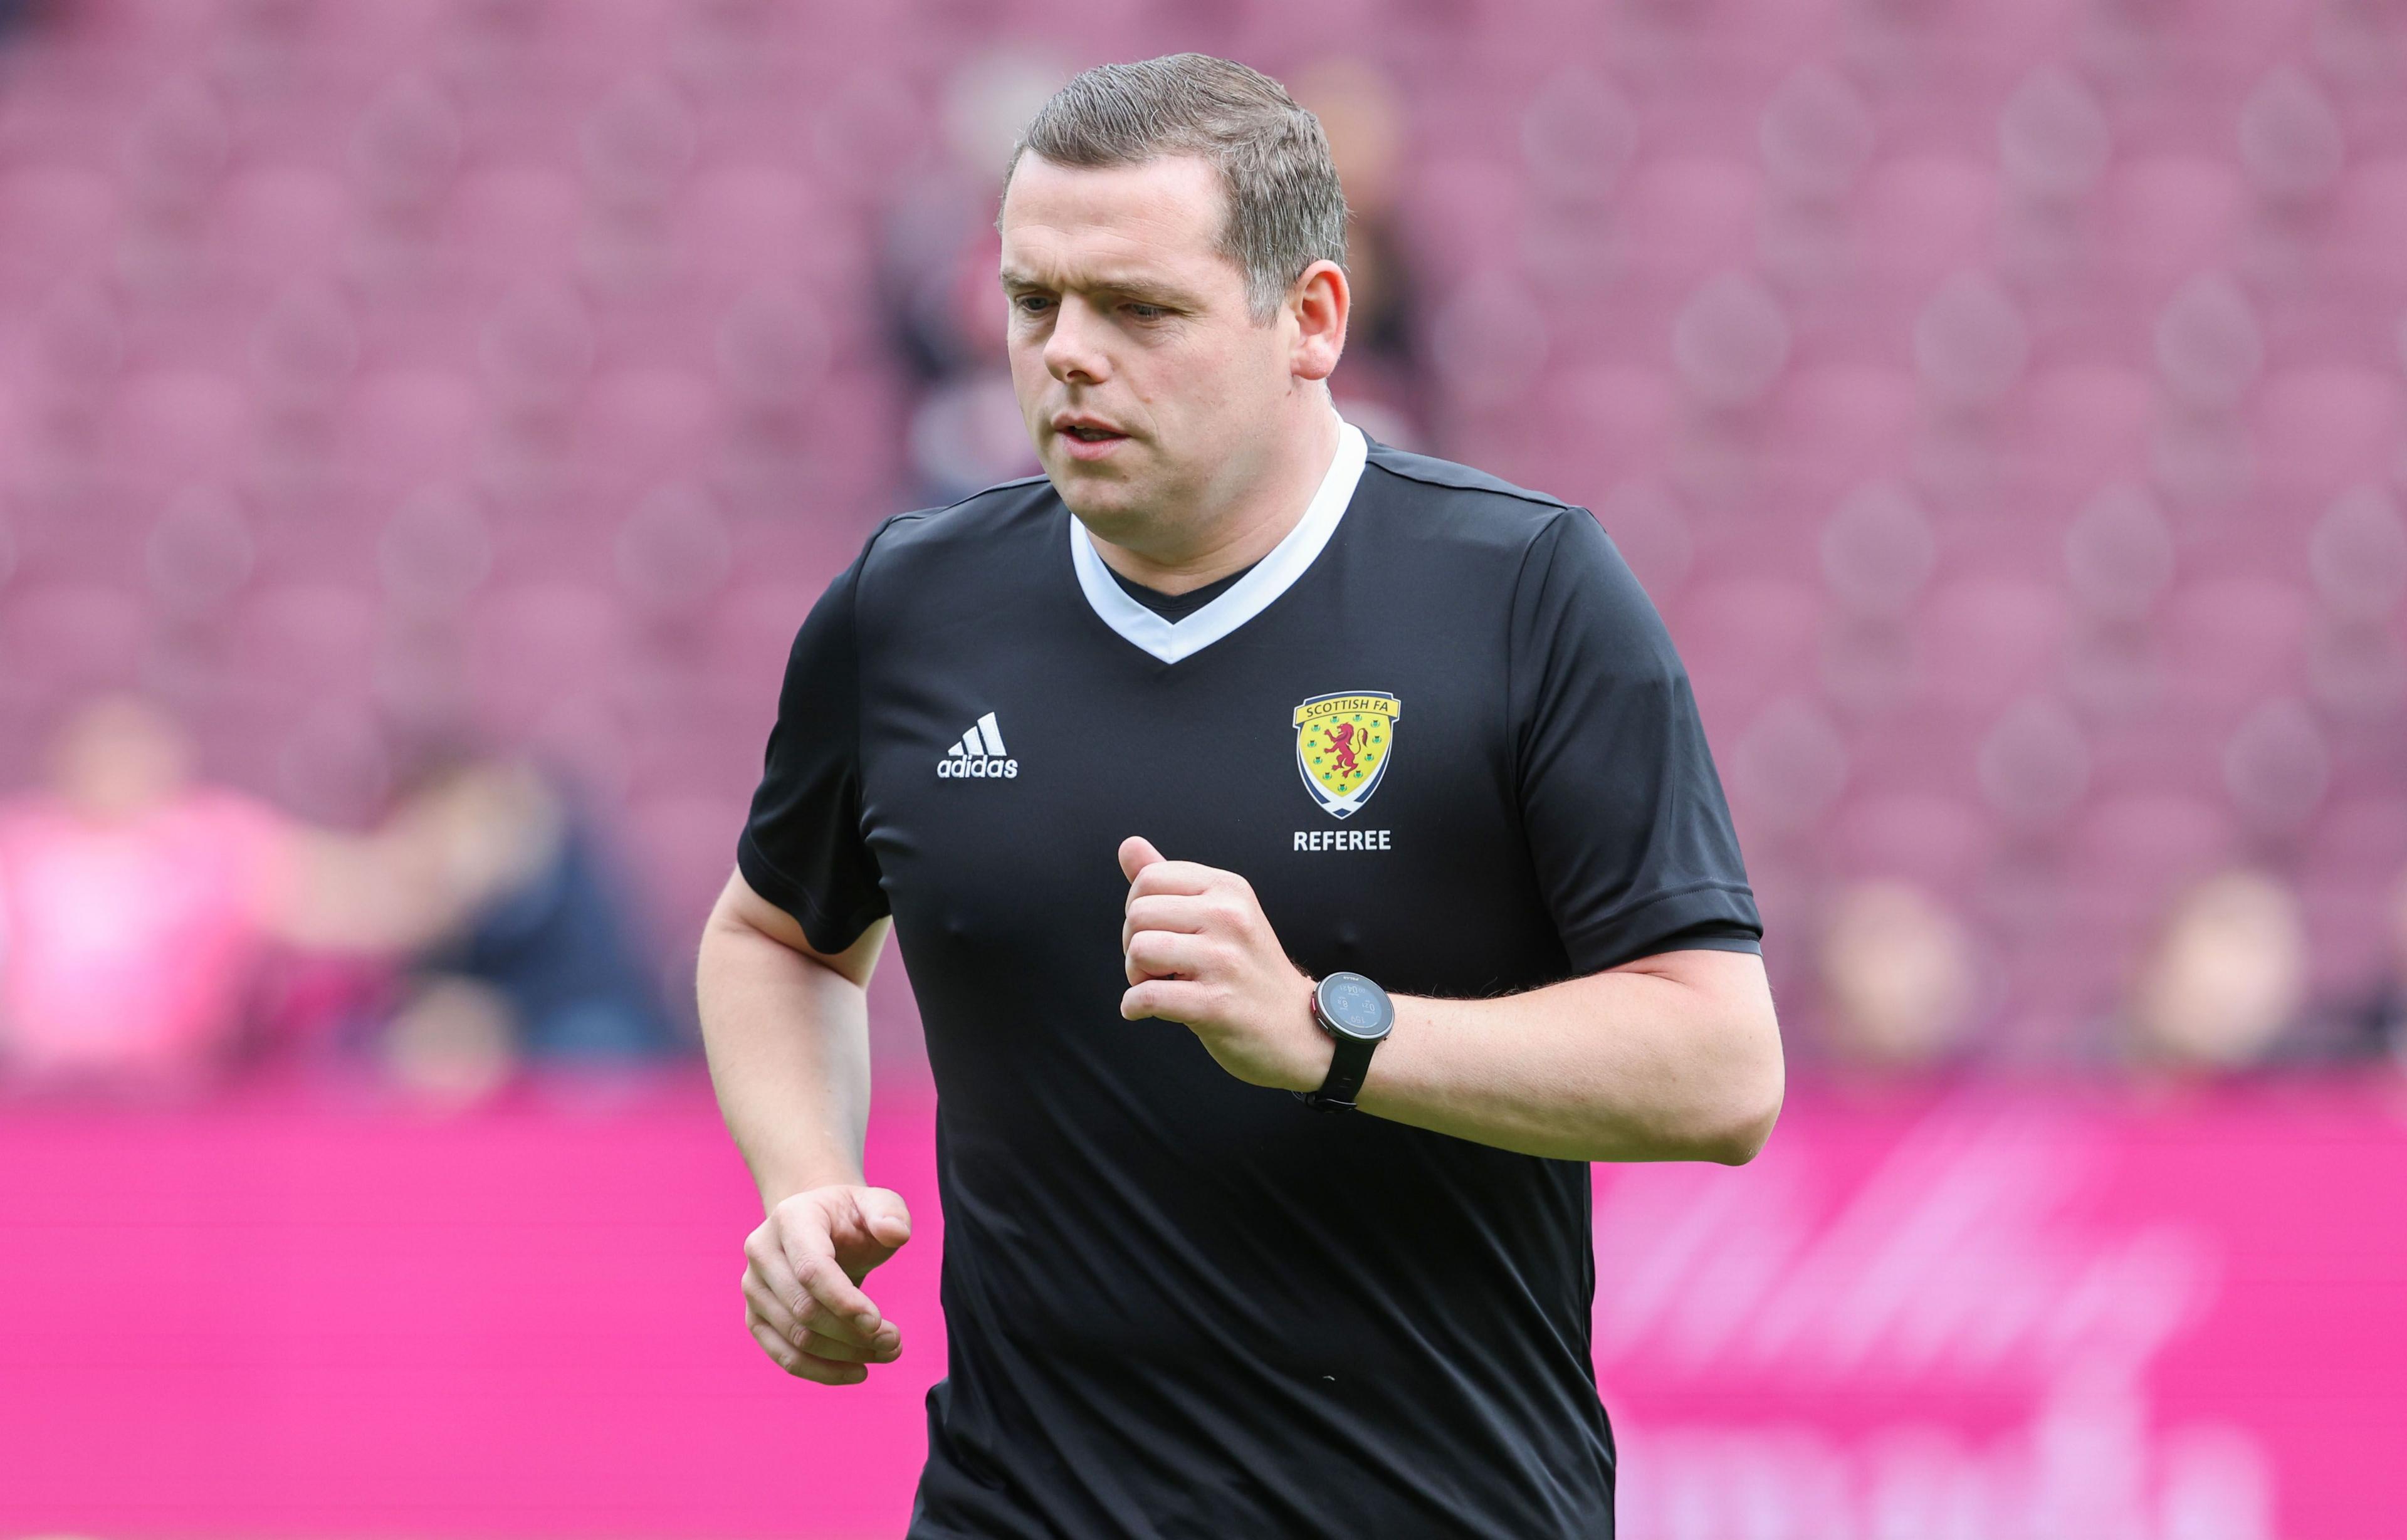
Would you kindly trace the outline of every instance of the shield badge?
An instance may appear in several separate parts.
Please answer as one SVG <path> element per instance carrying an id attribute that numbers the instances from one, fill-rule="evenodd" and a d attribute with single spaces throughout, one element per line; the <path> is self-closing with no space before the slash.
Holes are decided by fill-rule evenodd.
<path id="1" fill-rule="evenodd" d="M 1317 696 L 1302 703 L 1294 710 L 1297 763 L 1307 791 L 1332 818 L 1343 820 L 1353 814 L 1376 790 L 1391 755 L 1395 726 L 1402 708 L 1398 699 L 1385 692 L 1346 692 Z"/>

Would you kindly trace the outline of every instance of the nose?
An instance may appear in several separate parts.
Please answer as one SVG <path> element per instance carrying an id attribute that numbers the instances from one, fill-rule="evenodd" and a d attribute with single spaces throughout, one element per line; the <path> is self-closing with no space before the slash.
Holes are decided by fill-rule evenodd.
<path id="1" fill-rule="evenodd" d="M 1045 361 L 1050 376 L 1064 383 L 1099 383 L 1107 378 L 1110 371 L 1108 357 L 1103 346 L 1104 320 L 1080 298 L 1065 295 L 1057 305 L 1053 324 L 1044 349 Z"/>

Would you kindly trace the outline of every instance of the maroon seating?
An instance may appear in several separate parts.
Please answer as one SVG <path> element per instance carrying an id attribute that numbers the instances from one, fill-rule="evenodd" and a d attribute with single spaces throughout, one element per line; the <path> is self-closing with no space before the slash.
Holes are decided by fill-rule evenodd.
<path id="1" fill-rule="evenodd" d="M 2098 1011 L 2169 883 L 2245 854 L 2300 884 L 2328 987 L 2379 961 L 2374 912 L 2407 857 L 2407 768 L 2394 749 L 2407 703 L 2407 121 L 2383 109 L 2371 7 L 2334 7 L 2310 29 L 2282 7 L 2115 4 L 2069 29 L 2043 7 L 1857 6 L 1843 30 L 1759 25 L 1726 6 L 1652 4 L 1600 12 L 1488 4 L 1405 7 L 1346 28 L 1312 7 L 1258 7 L 1224 26 L 1275 68 L 1348 37 L 1395 78 L 1407 135 L 1392 207 L 1414 357 L 1426 445 L 1598 510 L 1682 646 L 1745 837 L 1793 915 L 1833 876 L 1911 877 L 1995 931 L 2013 1014 Z M 1146 50 L 1148 22 L 1028 11 L 901 30 L 876 7 L 488 0 L 423 7 L 234 0 L 213 7 L 110 5 L 17 40 L 0 128 L 0 737 L 30 730 L 44 704 L 104 681 L 150 681 L 192 712 L 221 773 L 276 795 L 290 766 L 328 807 L 374 777 L 363 714 L 464 715 L 507 739 L 576 747 L 635 819 L 688 926 L 724 868 L 794 626 L 876 519 L 916 495 L 908 471 L 1018 463 L 991 329 L 966 329 L 974 369 L 923 389 L 889 344 L 899 293 L 989 303 L 991 105 L 1045 71 L 1044 51 Z"/>

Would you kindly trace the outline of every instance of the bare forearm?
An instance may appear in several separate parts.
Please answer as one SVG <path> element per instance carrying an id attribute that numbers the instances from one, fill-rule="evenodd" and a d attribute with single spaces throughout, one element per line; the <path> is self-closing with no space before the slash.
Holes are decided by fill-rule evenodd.
<path id="1" fill-rule="evenodd" d="M 1781 1100 L 1783 1071 L 1777 1031 L 1758 960 L 1746 954 L 1686 953 L 1678 969 L 1616 970 L 1506 998 L 1472 1001 L 1398 997 L 1396 1028 L 1375 1054 L 1358 1103 L 1364 1112 L 1525 1153 L 1584 1161 L 1709 1160 L 1735 1163 L 1751 1158 L 1768 1134 Z"/>
<path id="2" fill-rule="evenodd" d="M 1710 1160 L 1737 1164 L 1752 1158 L 1776 1119 L 1784 1082 L 1777 1027 L 1760 958 L 1751 953 L 1687 948 L 1651 955 L 1612 969 L 1516 996 L 1477 1002 L 1397 997 L 1394 1029 L 1378 1047 L 1355 1103 L 1367 1113 L 1524 1153 L 1580 1161 Z M 1281 948 L 1251 885 L 1234 872 L 1164 858 L 1148 839 L 1129 836 L 1118 853 L 1131 886 L 1119 938 L 1129 987 L 1120 1003 L 1123 1018 L 1182 1022 L 1223 1068 L 1247 1083 L 1307 1093 L 1327 1081 L 1335 1049 L 1315 1022 L 1308 1000 L 1312 983 Z"/>
<path id="3" fill-rule="evenodd" d="M 862 1151 L 869 1104 L 870 1081 L 865 989 L 837 970 L 743 924 L 715 917 L 704 935 L 697 975 L 698 1006 L 710 1072 L 724 1119 L 768 1206 L 811 1188 L 862 1182 Z"/>

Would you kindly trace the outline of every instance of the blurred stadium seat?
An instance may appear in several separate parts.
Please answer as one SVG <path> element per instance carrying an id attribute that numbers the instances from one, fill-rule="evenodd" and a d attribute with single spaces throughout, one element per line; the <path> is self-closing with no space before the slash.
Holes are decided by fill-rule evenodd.
<path id="1" fill-rule="evenodd" d="M 1594 509 L 1662 612 L 1688 664 L 1759 892 L 1793 1077 L 1780 1134 L 1753 1168 L 1600 1167 L 1598 1364 L 1627 1454 L 1626 1533 L 2337 1540 L 2378 1531 L 2400 1437 L 2397 1084 L 2187 1099 L 2134 1076 L 2132 1004 L 2257 991 L 2253 1032 L 2308 991 L 2287 1062 L 2407 1055 L 2407 7 L 2397 1 L 1605 0 L 832 4 L 786 0 L 0 0 L 0 804 L 45 785 L 47 734 L 74 704 L 139 686 L 188 727 L 206 780 L 331 827 L 359 826 L 463 749 L 550 766 L 630 869 L 631 954 L 689 1012 L 696 932 L 728 874 L 796 626 L 882 516 L 1031 467 L 1001 355 L 992 198 L 1017 121 L 1075 66 L 1194 46 L 1266 68 L 1330 120 L 1356 208 L 1357 331 L 1334 385 L 1363 425 Z M 0 1529 L 12 1533 L 895 1533 L 904 1519 L 942 1344 L 931 1137 L 906 980 L 890 961 L 872 987 L 875 1177 L 910 1192 L 921 1237 L 877 1277 L 916 1346 L 862 1400 L 798 1402 L 726 1316 L 734 1241 L 759 1209 L 691 1073 L 532 1095 L 438 1119 L 343 1023 L 404 1014 L 375 967 L 284 981 L 277 1006 L 328 1039 L 292 1100 L 270 1070 L 201 1108 L 6 1105 L 0 1156 Z M 2068 1075 L 2149 1084 L 2123 1099 L 2063 1094 Z"/>
<path id="2" fill-rule="evenodd" d="M 2177 874 L 2245 847 L 2308 893 L 2323 983 L 2373 963 L 2373 922 L 2343 911 L 2396 872 L 2331 832 L 2407 818 L 2395 735 L 2407 689 L 2400 371 L 2407 366 L 2407 141 L 2391 10 L 2103 4 L 2063 14 L 1862 3 L 1828 25 L 1719 6 L 1630 4 L 1598 18 L 1504 5 L 1399 10 L 1354 37 L 1395 90 L 1393 233 L 1429 390 L 1394 430 L 1600 510 L 1683 645 L 1747 836 L 1781 872 L 1916 878 L 1982 917 L 2047 891 L 2135 926 Z M 634 844 L 677 872 L 660 945 L 689 935 L 727 850 L 697 809 L 741 800 L 792 631 L 819 586 L 922 478 L 988 474 L 1006 460 L 990 369 L 916 382 L 893 307 L 979 305 L 995 137 L 1078 42 L 1044 17 L 890 28 L 848 11 L 719 0 L 466 0 L 410 8 L 263 0 L 186 6 L 62 4 L 11 43 L 0 108 L 0 441 L 9 451 L 0 525 L 0 706 L 21 726 L 77 691 L 147 680 L 175 701 L 235 784 L 270 796 L 342 738 L 328 711 L 400 723 L 460 713 L 512 743 L 578 743 Z M 1282 72 L 1339 51 L 1335 21 L 1266 13 L 1226 22 Z M 2052 990 L 2047 1011 L 2104 1009 Z"/>

